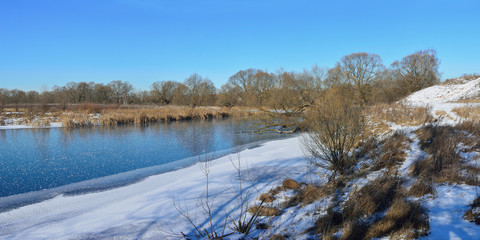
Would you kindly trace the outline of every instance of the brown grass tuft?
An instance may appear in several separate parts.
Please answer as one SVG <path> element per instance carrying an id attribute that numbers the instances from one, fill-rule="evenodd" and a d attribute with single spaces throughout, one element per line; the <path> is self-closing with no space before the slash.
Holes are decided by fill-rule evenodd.
<path id="1" fill-rule="evenodd" d="M 251 206 L 248 210 L 249 213 L 254 214 L 258 213 L 259 216 L 279 216 L 281 212 L 281 210 L 277 208 L 265 206 Z"/>
<path id="2" fill-rule="evenodd" d="M 427 236 L 430 228 L 428 217 L 424 208 L 420 204 L 406 200 L 402 198 L 396 198 L 388 210 L 384 218 L 379 221 L 370 227 L 367 234 L 367 239 L 376 238 L 388 235 L 409 239 L 415 239 L 421 236 Z"/>
<path id="3" fill-rule="evenodd" d="M 283 181 L 282 186 L 283 188 L 287 189 L 291 189 L 295 190 L 300 188 L 300 184 L 296 181 L 292 179 L 287 179 Z"/>
<path id="4" fill-rule="evenodd" d="M 334 234 L 340 229 L 344 219 L 342 213 L 329 209 L 326 215 L 323 215 L 317 220 L 315 224 L 315 228 L 317 233 L 322 235 L 323 239 L 333 239 L 331 238 L 327 238 L 329 237 L 333 234 Z"/>
<path id="5" fill-rule="evenodd" d="M 283 191 L 285 191 L 285 187 L 284 189 L 282 186 L 279 186 L 275 187 L 276 188 L 270 190 L 269 193 L 273 195 L 277 195 L 279 193 Z"/>
<path id="6" fill-rule="evenodd" d="M 416 133 L 420 141 L 419 142 L 421 148 L 430 155 L 426 158 L 417 160 L 412 166 L 410 170 L 410 175 L 413 176 L 420 177 L 421 179 L 430 180 L 441 183 L 442 182 L 461 183 L 465 182 L 465 177 L 462 170 L 466 167 L 457 151 L 457 146 L 464 140 L 464 135 L 460 133 L 450 126 L 441 126 L 427 125 L 427 126 L 420 128 Z"/>
<path id="7" fill-rule="evenodd" d="M 407 194 L 410 196 L 417 197 L 421 197 L 428 194 L 434 194 L 434 189 L 432 185 L 424 182 L 425 181 L 422 181 L 416 180 L 409 189 Z"/>
<path id="8" fill-rule="evenodd" d="M 480 119 L 480 106 L 463 106 L 465 107 L 461 107 L 453 108 L 452 111 L 453 112 L 460 117 L 464 118 L 465 119 L 478 122 Z"/>
<path id="9" fill-rule="evenodd" d="M 263 193 L 259 196 L 258 200 L 262 201 L 266 203 L 274 202 L 275 198 L 271 193 Z"/>
<path id="10" fill-rule="evenodd" d="M 463 217 L 466 220 L 470 222 L 474 222 L 475 224 L 480 225 L 480 197 L 477 197 L 470 206 L 471 208 L 468 210 L 466 212 Z"/>
<path id="11" fill-rule="evenodd" d="M 387 175 L 387 176 L 380 177 L 368 183 L 358 191 L 354 192 L 345 204 L 343 214 L 345 219 L 350 220 L 355 220 L 361 217 L 367 217 L 373 214 L 378 212 L 382 212 L 388 208 L 394 198 L 397 191 L 397 187 L 399 184 L 399 180 L 396 178 Z"/>
<path id="12" fill-rule="evenodd" d="M 407 156 L 406 151 L 409 147 L 410 140 L 405 133 L 400 131 L 396 131 L 395 133 L 381 142 L 381 147 L 379 155 L 375 163 L 377 169 L 385 168 L 391 171 L 395 169 L 400 164 L 404 161 L 406 156 Z"/>
<path id="13" fill-rule="evenodd" d="M 342 234 L 340 238 L 342 240 L 360 240 L 365 239 L 368 229 L 368 225 L 362 222 L 358 221 L 350 221 L 344 224 Z"/>
<path id="14" fill-rule="evenodd" d="M 331 194 L 329 186 L 325 185 L 320 186 L 316 186 L 312 184 L 310 184 L 299 190 L 297 194 L 285 205 L 289 207 L 295 206 L 299 204 L 303 206 L 310 204 L 321 198 Z"/>
<path id="15" fill-rule="evenodd" d="M 270 236 L 269 239 L 270 240 L 285 240 L 286 238 L 284 235 L 274 234 Z"/>

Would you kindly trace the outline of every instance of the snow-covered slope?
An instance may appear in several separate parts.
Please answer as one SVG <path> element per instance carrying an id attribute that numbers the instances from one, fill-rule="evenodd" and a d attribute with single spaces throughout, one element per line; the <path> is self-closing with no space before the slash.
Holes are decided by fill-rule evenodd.
<path id="1" fill-rule="evenodd" d="M 470 99 L 477 96 L 480 96 L 480 78 L 474 80 L 463 83 L 457 84 L 435 85 L 416 92 L 405 98 L 404 103 L 416 105 L 431 105 L 441 103 L 455 102 L 456 101 L 466 99 Z"/>

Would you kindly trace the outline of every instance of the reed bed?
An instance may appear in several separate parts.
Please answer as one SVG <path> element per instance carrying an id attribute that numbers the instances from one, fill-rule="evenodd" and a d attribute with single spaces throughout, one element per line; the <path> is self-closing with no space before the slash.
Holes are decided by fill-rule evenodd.
<path id="1" fill-rule="evenodd" d="M 227 117 L 246 117 L 255 115 L 257 112 L 244 108 L 235 108 L 201 107 L 196 108 L 184 107 L 159 107 L 155 108 L 135 109 L 103 109 L 101 113 L 95 114 L 90 113 L 90 111 L 69 112 L 62 115 L 61 120 L 64 127 L 80 127 L 96 125 L 114 126 L 128 124 L 139 125 L 143 125 L 151 123 L 176 121 L 193 120 L 220 119 Z"/>

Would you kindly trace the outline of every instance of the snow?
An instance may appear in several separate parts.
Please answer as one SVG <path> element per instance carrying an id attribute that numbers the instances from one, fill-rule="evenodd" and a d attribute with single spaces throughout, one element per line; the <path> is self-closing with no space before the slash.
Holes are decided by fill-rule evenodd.
<path id="1" fill-rule="evenodd" d="M 460 103 L 456 101 L 465 100 L 474 98 L 479 99 L 480 95 L 480 77 L 479 79 L 462 82 L 464 83 L 443 85 L 435 85 L 421 90 L 411 94 L 402 101 L 403 104 L 414 106 L 429 107 L 432 114 L 438 118 L 441 117 L 436 113 L 444 111 L 447 117 L 440 119 L 442 124 L 453 124 L 464 120 L 451 111 L 452 109 L 467 106 L 480 106 L 480 103 Z"/>
<path id="2" fill-rule="evenodd" d="M 0 214 L 0 238 L 7 239 L 47 239 L 96 238 L 139 239 L 178 238 L 181 232 L 188 233 L 192 228 L 174 207 L 174 201 L 179 205 L 187 208 L 190 213 L 197 216 L 196 222 L 201 226 L 206 219 L 195 207 L 205 188 L 205 177 L 200 168 L 200 163 L 186 168 L 150 177 L 140 182 L 123 187 L 100 192 L 71 196 L 60 195 L 54 198 L 8 211 Z M 214 211 L 213 220 L 218 223 L 222 223 L 225 212 L 233 214 L 237 208 L 235 199 L 236 193 L 233 186 L 239 185 L 235 169 L 231 161 L 237 161 L 238 156 L 244 168 L 245 188 L 253 190 L 249 200 L 256 198 L 260 193 L 265 192 L 272 186 L 279 185 L 287 176 L 305 182 L 308 176 L 306 163 L 303 158 L 303 152 L 300 146 L 299 136 L 287 139 L 268 142 L 257 148 L 247 149 L 237 154 L 228 155 L 215 160 L 213 165 L 210 169 L 210 178 L 209 190 L 213 199 Z"/>
<path id="3" fill-rule="evenodd" d="M 428 202 L 427 206 L 429 210 L 431 233 L 426 239 L 480 239 L 480 226 L 474 224 L 462 219 L 462 216 L 476 197 L 475 191 L 475 187 L 471 186 L 461 185 L 454 186 L 450 185 L 441 185 L 436 186 L 437 194 L 436 198 Z"/>
<path id="4" fill-rule="evenodd" d="M 423 89 L 412 94 L 405 99 L 405 101 L 416 105 L 426 105 L 442 103 L 453 102 L 460 100 L 467 99 L 480 95 L 480 77 L 478 79 L 458 84 L 440 85 L 436 85 Z"/>

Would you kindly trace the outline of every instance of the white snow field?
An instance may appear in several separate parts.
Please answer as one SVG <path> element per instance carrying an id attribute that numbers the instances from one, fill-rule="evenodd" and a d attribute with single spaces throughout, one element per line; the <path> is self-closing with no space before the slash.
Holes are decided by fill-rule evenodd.
<path id="1" fill-rule="evenodd" d="M 476 80 L 465 81 L 459 78 L 457 84 L 442 84 L 429 87 L 416 92 L 405 98 L 401 103 L 414 106 L 425 106 L 431 108 L 431 113 L 435 116 L 437 116 L 437 111 L 443 111 L 447 114 L 448 118 L 442 119 L 448 124 L 461 121 L 463 120 L 451 111 L 453 108 L 465 106 L 480 106 L 480 103 L 462 103 L 457 101 L 474 99 L 480 100 L 480 78 L 474 79 Z"/>

